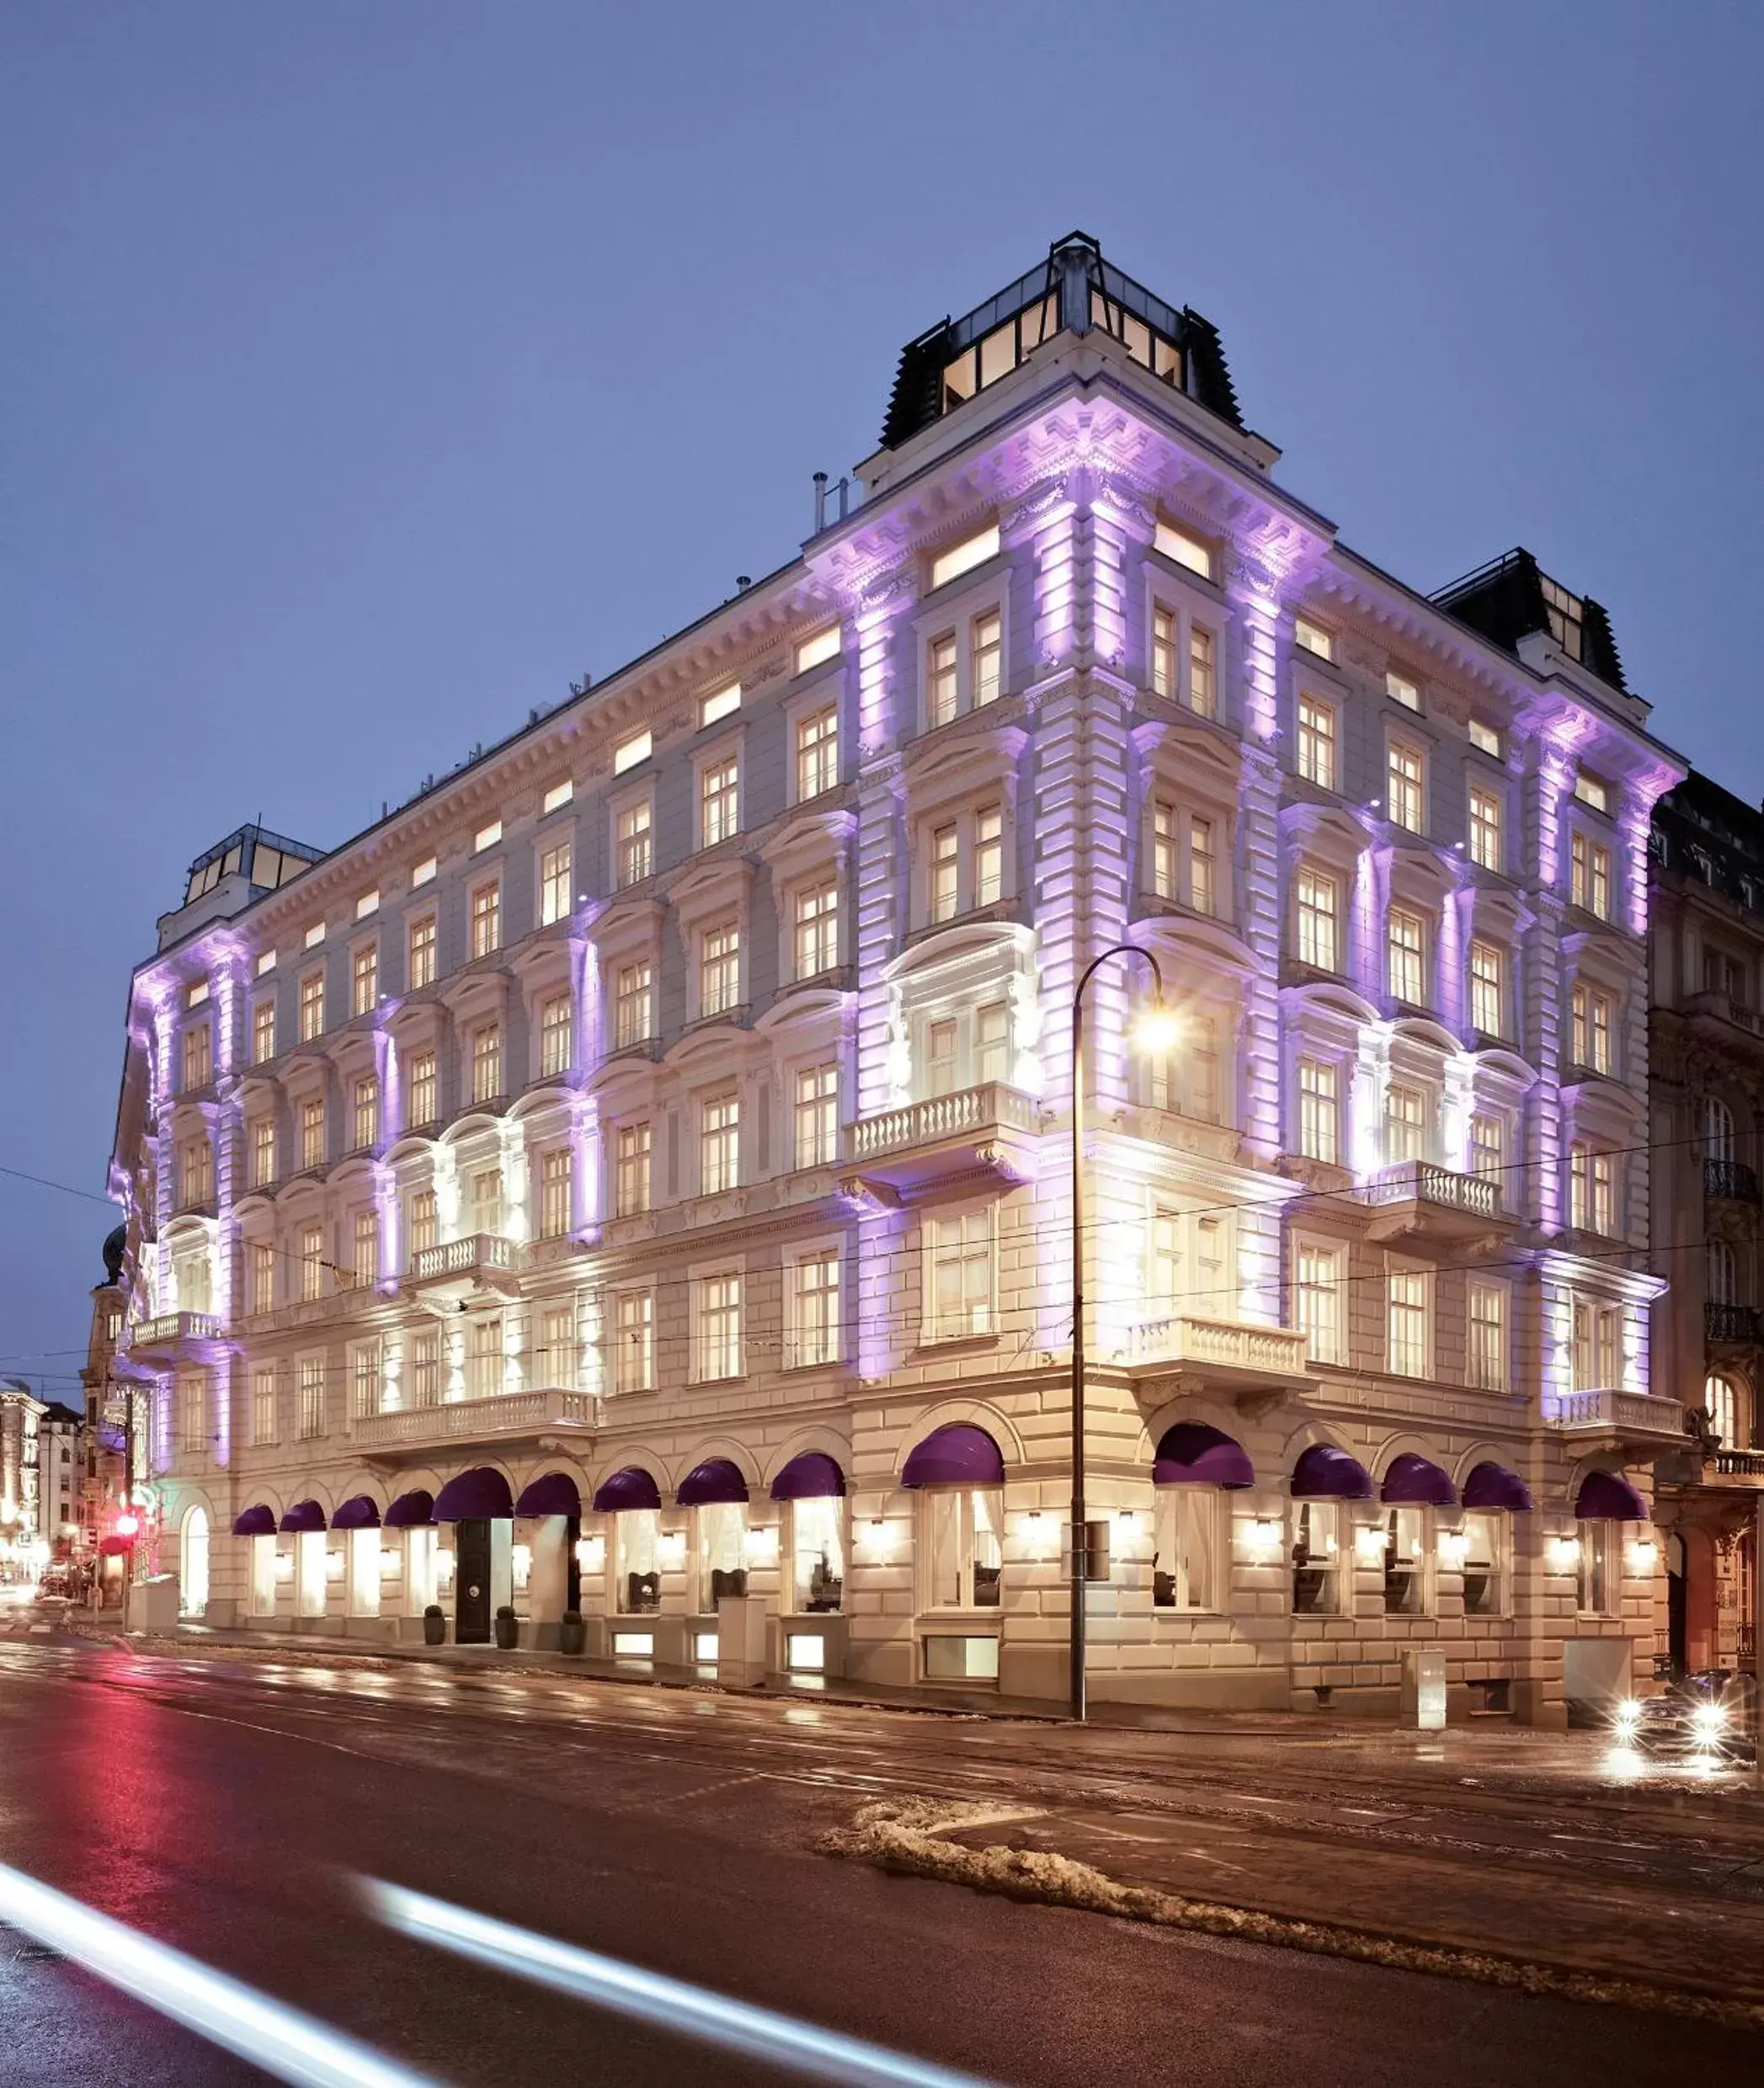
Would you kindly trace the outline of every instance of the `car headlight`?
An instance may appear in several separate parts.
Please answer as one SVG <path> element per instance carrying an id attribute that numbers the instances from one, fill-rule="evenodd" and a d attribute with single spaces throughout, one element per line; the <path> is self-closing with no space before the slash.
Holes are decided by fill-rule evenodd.
<path id="1" fill-rule="evenodd" d="M 1613 1714 L 1613 1722 L 1620 1729 L 1629 1729 L 1639 1724 L 1641 1716 L 1641 1704 L 1634 1700 L 1626 1700 L 1618 1703 Z"/>
<path id="2" fill-rule="evenodd" d="M 1692 1715 L 1692 1727 L 1699 1736 L 1711 1738 L 1719 1734 L 1725 1728 L 1729 1716 L 1722 1706 L 1712 1702 L 1696 1707 Z"/>

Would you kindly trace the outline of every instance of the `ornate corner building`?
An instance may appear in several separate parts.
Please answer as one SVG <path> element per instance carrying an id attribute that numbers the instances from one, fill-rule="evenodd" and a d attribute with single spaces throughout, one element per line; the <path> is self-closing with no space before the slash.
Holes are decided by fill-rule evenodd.
<path id="1" fill-rule="evenodd" d="M 1430 599 L 1362 559 L 1273 477 L 1279 452 L 1244 425 L 1216 330 L 1127 277 L 1079 235 L 991 300 L 907 345 L 878 448 L 791 562 L 328 852 L 247 826 L 206 852 L 133 983 L 112 1186 L 125 1205 L 128 1313 L 115 1365 L 147 1391 L 154 1542 L 189 1611 L 288 1631 L 414 1632 L 432 1605 L 461 1640 L 487 1638 L 498 1609 L 608 1656 L 1063 1696 L 1068 1649 L 1073 992 L 1090 958 L 1122 940 L 1156 956 L 1180 1019 L 1178 1047 L 1147 1061 L 1131 1044 L 1145 967 L 1098 973 L 1088 1103 L 1089 1473 L 1092 1696 L 1202 1706 L 1394 1710 L 1411 1651 L 1443 1645 L 1453 1707 L 1547 1723 L 1648 1674 L 1667 1585 L 1648 1497 L 1686 1422 L 1650 1366 L 1648 842 L 1656 800 L 1685 773 L 1625 683 L 1606 612 L 1516 551 Z"/>

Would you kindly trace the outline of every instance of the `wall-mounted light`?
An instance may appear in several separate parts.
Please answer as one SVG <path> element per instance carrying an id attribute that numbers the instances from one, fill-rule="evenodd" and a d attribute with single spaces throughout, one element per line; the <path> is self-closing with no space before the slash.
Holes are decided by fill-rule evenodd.
<path id="1" fill-rule="evenodd" d="M 1442 1563 L 1454 1569 L 1461 1569 L 1468 1557 L 1469 1541 L 1468 1534 L 1461 1530 L 1447 1529 L 1440 1531 L 1437 1542 L 1438 1553 Z"/>
<path id="2" fill-rule="evenodd" d="M 578 1568 L 584 1573 L 598 1574 L 605 1569 L 605 1538 L 597 1535 L 580 1538 L 574 1547 Z"/>
<path id="3" fill-rule="evenodd" d="M 1647 1538 L 1637 1538 L 1630 1547 L 1631 1562 L 1634 1570 L 1642 1574 L 1651 1574 L 1656 1565 L 1659 1555 L 1658 1547 L 1654 1540 Z"/>
<path id="4" fill-rule="evenodd" d="M 677 1569 L 684 1565 L 686 1554 L 686 1537 L 684 1531 L 674 1530 L 661 1532 L 658 1541 L 658 1552 L 663 1565 Z"/>
<path id="5" fill-rule="evenodd" d="M 1355 1535 L 1355 1547 L 1356 1559 L 1361 1564 L 1372 1565 L 1381 1562 L 1385 1555 L 1387 1546 L 1386 1531 L 1381 1523 L 1358 1525 Z"/>
<path id="6" fill-rule="evenodd" d="M 1244 1526 L 1244 1542 L 1248 1549 L 1256 1557 L 1267 1558 L 1278 1553 L 1282 1545 L 1282 1525 L 1276 1519 L 1264 1516 L 1253 1519 Z"/>
<path id="7" fill-rule="evenodd" d="M 1051 1555 L 1058 1542 L 1054 1521 L 1039 1510 L 1028 1510 L 1018 1525 L 1019 1537 L 1028 1557 L 1034 1559 L 1043 1559 Z"/>
<path id="8" fill-rule="evenodd" d="M 756 1563 L 763 1563 L 775 1560 L 779 1549 L 779 1534 L 776 1526 L 750 1526 L 745 1532 L 745 1549 L 749 1559 Z"/>
<path id="9" fill-rule="evenodd" d="M 866 1533 L 866 1549 L 873 1561 L 884 1562 L 892 1558 L 896 1547 L 897 1535 L 895 1526 L 885 1518 L 877 1517 L 870 1521 Z"/>
<path id="10" fill-rule="evenodd" d="M 339 1550 L 328 1550 L 325 1555 L 325 1577 L 328 1581 L 336 1581 L 343 1579 L 344 1568 L 344 1554 Z"/>

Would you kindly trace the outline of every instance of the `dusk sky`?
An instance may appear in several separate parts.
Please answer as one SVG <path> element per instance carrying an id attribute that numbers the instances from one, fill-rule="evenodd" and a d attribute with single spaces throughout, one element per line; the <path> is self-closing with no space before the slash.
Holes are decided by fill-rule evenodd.
<path id="1" fill-rule="evenodd" d="M 1751 644 L 1761 540 L 1764 12 L 1755 6 L 999 6 L 780 7 L 36 5 L 0 12 L 0 608 L 7 1018 L 0 1028 L 0 1367 L 76 1398 L 120 1074 L 127 983 L 196 855 L 244 819 L 328 848 L 592 670 L 597 679 L 791 556 L 811 525 L 811 472 L 839 473 L 872 450 L 901 343 L 999 288 L 1076 226 L 1144 284 L 1218 326 L 1247 423 L 1285 450 L 1279 480 L 1337 523 L 1347 543 L 1426 591 L 1517 543 L 1610 610 L 1626 668 L 1661 738 L 1755 803 L 1764 789 L 1764 719 Z"/>

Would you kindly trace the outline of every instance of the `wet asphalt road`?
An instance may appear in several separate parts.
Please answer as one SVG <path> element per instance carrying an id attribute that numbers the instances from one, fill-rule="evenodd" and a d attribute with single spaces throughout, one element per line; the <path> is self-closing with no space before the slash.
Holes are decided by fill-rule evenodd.
<path id="1" fill-rule="evenodd" d="M 0 1860 L 359 2037 L 439 2081 L 740 2084 L 793 2078 L 776 2069 L 461 1961 L 376 1924 L 354 1881 L 377 1877 L 690 1982 L 1002 2083 L 1308 2084 L 1712 2082 L 1754 2078 L 1764 2043 L 1741 2033 L 1142 1927 L 883 1875 L 814 1854 L 813 1839 L 866 1796 L 910 1789 L 999 1795 L 1038 1776 L 1046 1731 L 599 1685 L 313 1659 L 149 1658 L 41 1639 L 0 1646 Z M 179 2088 L 261 2076 L 0 1928 L 0 2075 L 8 2082 Z M 1135 1734 L 1103 1752 L 1086 1792 L 1153 1775 L 1156 1745 Z"/>

